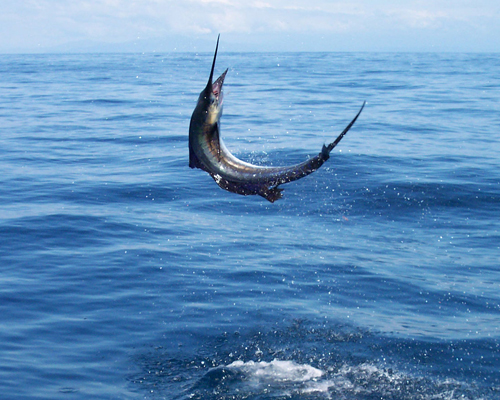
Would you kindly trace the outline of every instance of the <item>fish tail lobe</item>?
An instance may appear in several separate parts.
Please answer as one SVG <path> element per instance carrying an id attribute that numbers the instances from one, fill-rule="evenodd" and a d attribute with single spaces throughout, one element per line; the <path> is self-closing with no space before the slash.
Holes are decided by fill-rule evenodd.
<path id="1" fill-rule="evenodd" d="M 329 157 L 330 153 L 333 149 L 342 139 L 354 124 L 358 118 L 362 111 L 366 103 L 366 101 L 364 101 L 360 109 L 357 114 L 353 119 L 342 132 L 335 140 L 335 141 L 327 145 L 323 145 L 322 152 L 322 156 L 326 158 L 325 159 L 326 161 Z"/>

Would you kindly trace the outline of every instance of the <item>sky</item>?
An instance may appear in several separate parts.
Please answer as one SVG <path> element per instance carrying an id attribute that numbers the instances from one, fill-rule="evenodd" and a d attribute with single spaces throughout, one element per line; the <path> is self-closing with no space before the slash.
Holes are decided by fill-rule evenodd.
<path id="1" fill-rule="evenodd" d="M 230 0 L 0 0 L 0 53 L 87 52 L 99 51 L 106 52 L 126 51 L 143 52 L 190 51 L 212 51 L 217 34 L 221 33 L 221 47 L 226 51 L 371 51 L 500 52 L 500 0 L 494 0 Z"/>

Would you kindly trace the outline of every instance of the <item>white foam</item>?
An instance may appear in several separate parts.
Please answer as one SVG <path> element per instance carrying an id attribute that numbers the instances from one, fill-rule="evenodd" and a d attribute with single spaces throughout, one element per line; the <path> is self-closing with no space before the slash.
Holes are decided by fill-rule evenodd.
<path id="1" fill-rule="evenodd" d="M 232 389 L 235 393 L 244 394 L 268 393 L 281 396 L 312 395 L 327 399 L 332 399 L 349 395 L 365 397 L 370 397 L 374 395 L 381 398 L 392 397 L 402 391 L 407 394 L 414 393 L 417 389 L 421 399 L 453 399 L 458 398 L 469 399 L 462 395 L 460 390 L 456 392 L 462 385 L 458 382 L 451 380 L 436 382 L 430 386 L 428 381 L 413 377 L 399 371 L 381 367 L 371 363 L 363 363 L 356 365 L 347 364 L 324 371 L 307 364 L 302 364 L 292 361 L 284 361 L 276 359 L 270 362 L 236 361 L 221 368 L 235 373 L 236 381 L 227 380 L 228 384 L 233 385 Z"/>
<path id="2" fill-rule="evenodd" d="M 370 386 L 376 387 L 380 391 L 380 379 L 387 381 L 402 378 L 394 374 L 390 374 L 386 371 L 371 364 L 365 363 L 357 366 L 350 366 L 346 365 L 342 367 L 336 372 L 332 374 L 326 379 L 320 379 L 307 382 L 302 387 L 299 392 L 303 394 L 307 394 L 320 393 L 327 396 L 326 398 L 331 398 L 332 394 L 346 393 L 361 394 L 359 393 L 371 394 Z M 365 385 L 373 379 L 372 385 Z"/>
<path id="3" fill-rule="evenodd" d="M 249 361 L 250 362 L 236 361 L 226 366 L 227 368 L 236 369 L 246 375 L 247 379 L 252 379 L 268 383 L 272 382 L 279 383 L 287 382 L 298 383 L 306 382 L 317 379 L 323 376 L 324 372 L 323 371 L 306 364 L 298 364 L 292 361 L 284 361 L 275 359 L 274 361 L 268 362 L 263 361 L 259 362 Z"/>

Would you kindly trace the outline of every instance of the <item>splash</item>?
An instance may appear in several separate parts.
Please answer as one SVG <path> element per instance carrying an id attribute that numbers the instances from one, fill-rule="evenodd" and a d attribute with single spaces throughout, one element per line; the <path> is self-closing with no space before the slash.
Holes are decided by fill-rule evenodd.
<path id="1" fill-rule="evenodd" d="M 257 383 L 270 384 L 274 383 L 279 384 L 287 382 L 300 383 L 318 379 L 325 375 L 323 371 L 306 364 L 299 364 L 292 361 L 275 360 L 268 362 L 263 361 L 259 362 L 249 361 L 250 362 L 236 361 L 228 365 L 226 368 L 231 369 L 236 369 L 248 379 Z"/>
<path id="2" fill-rule="evenodd" d="M 208 393 L 211 395 L 216 394 L 218 399 L 234 398 L 232 399 L 248 398 L 245 396 L 268 395 L 289 397 L 304 393 L 315 393 L 319 391 L 328 392 L 328 386 L 316 385 L 324 376 L 326 372 L 307 364 L 301 364 L 291 361 L 275 359 L 269 362 L 263 361 L 251 361 L 246 362 L 239 360 L 224 366 L 213 368 L 206 373 L 202 379 L 198 382 L 197 389 L 204 389 L 205 399 Z"/>
<path id="3" fill-rule="evenodd" d="M 363 363 L 356 365 L 343 365 L 332 369 L 322 370 L 307 364 L 275 359 L 269 362 L 236 361 L 226 365 L 210 369 L 198 383 L 189 398 L 194 399 L 226 400 L 259 399 L 338 399 L 353 400 L 378 398 L 391 399 L 429 399 L 469 400 L 476 399 L 470 389 L 456 381 L 430 381 L 424 378 L 413 377 L 402 372 L 380 367 L 371 363 Z"/>

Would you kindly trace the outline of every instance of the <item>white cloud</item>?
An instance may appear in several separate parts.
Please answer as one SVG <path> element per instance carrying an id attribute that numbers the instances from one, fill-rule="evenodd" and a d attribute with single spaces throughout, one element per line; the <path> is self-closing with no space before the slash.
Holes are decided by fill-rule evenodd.
<path id="1" fill-rule="evenodd" d="M 354 37 L 365 36 L 366 40 L 373 40 L 378 35 L 386 41 L 391 31 L 396 42 L 401 31 L 416 37 L 424 32 L 449 32 L 459 36 L 473 35 L 475 31 L 483 33 L 485 37 L 497 37 L 500 14 L 500 3 L 496 0 L 457 0 L 453 2 L 442 0 L 415 0 L 404 2 L 393 0 L 381 0 L 376 2 L 369 0 L 334 1 L 329 0 L 142 0 L 137 2 L 126 0 L 83 0 L 76 2 L 61 0 L 27 0 L 20 2 L 0 0 L 0 51 L 17 46 L 32 47 L 40 46 L 50 47 L 73 41 L 93 41 L 109 43 L 118 43 L 141 38 L 159 38 L 168 35 L 205 35 L 218 33 L 247 34 L 256 33 L 273 35 L 278 33 L 317 35 L 350 34 Z"/>

